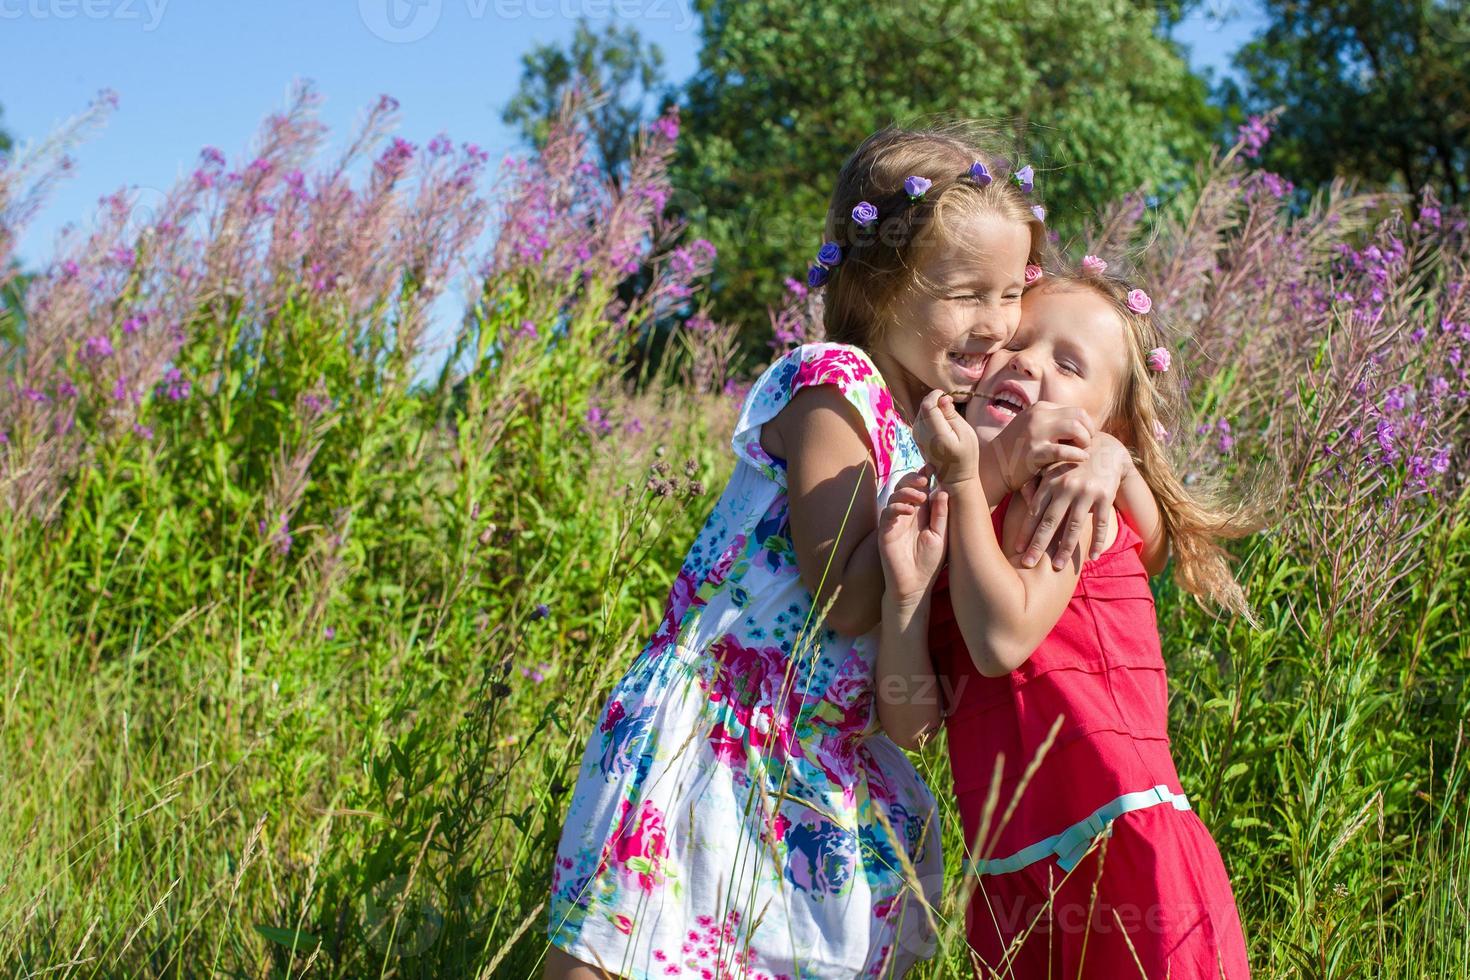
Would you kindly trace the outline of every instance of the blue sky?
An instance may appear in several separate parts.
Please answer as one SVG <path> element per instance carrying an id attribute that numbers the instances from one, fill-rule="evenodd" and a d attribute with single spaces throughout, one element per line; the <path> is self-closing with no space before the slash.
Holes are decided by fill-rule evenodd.
<path id="1" fill-rule="evenodd" d="M 493 159 L 518 145 L 517 135 L 500 122 L 500 111 L 519 81 L 520 55 L 537 43 L 568 39 L 579 15 L 599 25 L 610 19 L 631 23 L 665 51 L 667 76 L 681 81 L 695 70 L 699 38 L 691 0 L 254 0 L 0 0 L 0 33 L 6 54 L 0 61 L 0 101 L 4 126 L 20 143 L 42 137 L 108 87 L 120 93 L 121 105 L 106 127 L 74 153 L 78 167 L 20 242 L 21 261 L 34 265 L 50 254 L 57 231 L 68 221 L 87 223 L 99 197 L 125 185 L 156 195 L 193 166 L 202 145 L 216 145 L 232 156 L 244 151 L 263 116 L 283 105 L 293 79 L 311 79 L 325 98 L 322 117 L 338 140 L 350 131 L 360 112 L 385 92 L 402 102 L 402 135 L 421 144 L 440 132 L 490 148 Z M 1234 50 L 1261 25 L 1252 0 L 1210 0 L 1176 31 L 1197 69 L 1224 71 Z"/>

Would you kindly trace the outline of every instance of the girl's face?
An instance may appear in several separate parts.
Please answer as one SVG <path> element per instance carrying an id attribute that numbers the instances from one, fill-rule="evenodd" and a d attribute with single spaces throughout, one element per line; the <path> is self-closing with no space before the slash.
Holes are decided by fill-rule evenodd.
<path id="1" fill-rule="evenodd" d="M 1099 425 L 1105 425 L 1128 370 L 1125 325 L 1108 301 L 1086 287 L 1042 286 L 1026 294 L 1020 324 L 1013 338 L 991 358 L 966 415 L 983 442 L 990 440 L 1023 409 L 1042 401 L 1086 410 Z"/>
<path id="2" fill-rule="evenodd" d="M 910 412 L 928 391 L 937 388 L 963 400 L 983 377 L 988 357 L 1015 333 L 1021 316 L 1021 298 L 1031 242 L 1029 228 L 1020 222 L 990 215 L 963 215 L 950 225 L 966 246 L 955 250 L 937 245 L 920 249 L 915 262 L 918 286 L 904 291 L 893 307 L 893 321 L 873 353 L 891 382 L 898 381 Z"/>

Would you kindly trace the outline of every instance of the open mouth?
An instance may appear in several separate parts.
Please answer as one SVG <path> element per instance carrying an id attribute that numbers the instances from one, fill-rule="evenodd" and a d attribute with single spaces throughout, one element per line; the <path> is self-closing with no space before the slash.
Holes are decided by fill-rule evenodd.
<path id="1" fill-rule="evenodd" d="M 1002 425 L 1006 424 L 1029 406 L 1029 399 L 1018 387 L 1008 382 L 1002 385 L 987 398 L 985 410 L 989 417 Z"/>
<path id="2" fill-rule="evenodd" d="M 990 355 L 982 353 L 950 352 L 948 356 L 960 380 L 970 385 L 978 383 L 983 374 Z M 970 392 L 966 390 L 964 395 L 969 396 Z"/>

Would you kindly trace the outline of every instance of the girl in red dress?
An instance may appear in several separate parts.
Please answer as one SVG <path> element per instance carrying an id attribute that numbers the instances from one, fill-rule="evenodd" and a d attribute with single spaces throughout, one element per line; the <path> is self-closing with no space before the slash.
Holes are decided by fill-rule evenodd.
<path id="1" fill-rule="evenodd" d="M 1248 978 L 1245 943 L 1232 891 L 1218 849 L 1182 790 L 1167 737 L 1167 689 L 1148 571 L 1170 547 L 1180 585 L 1247 617 L 1251 614 L 1218 540 L 1255 530 L 1260 522 L 1197 484 L 1186 487 L 1169 465 L 1162 419 L 1180 418 L 1184 399 L 1148 295 L 1101 271 L 1090 256 L 1086 274 L 1042 277 L 1025 295 L 1020 328 L 1007 347 L 991 356 L 963 419 L 937 390 L 924 399 L 914 433 L 938 482 L 917 474 L 903 481 L 880 518 L 880 548 L 887 580 L 876 684 L 884 731 L 902 746 L 914 747 L 944 722 L 974 889 L 967 912 L 967 933 L 981 977 Z M 978 472 L 979 451 L 1021 412 L 1053 405 L 1080 408 L 1131 451 L 1117 498 L 1131 524 L 1115 519 L 1097 533 L 1084 517 L 1073 550 L 1040 563 L 1020 550 L 1045 501 L 989 500 Z"/>

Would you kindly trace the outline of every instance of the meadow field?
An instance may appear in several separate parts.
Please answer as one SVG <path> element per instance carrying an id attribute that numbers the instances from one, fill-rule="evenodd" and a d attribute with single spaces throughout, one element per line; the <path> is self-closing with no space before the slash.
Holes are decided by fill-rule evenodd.
<path id="1" fill-rule="evenodd" d="M 195 170 L 145 213 L 121 191 L 30 276 L 10 262 L 20 231 L 67 169 L 66 150 L 108 111 L 107 100 L 0 173 L 0 857 L 0 969 L 10 977 L 539 977 L 550 864 L 583 745 L 607 690 L 657 624 L 674 572 L 732 468 L 728 437 L 743 391 L 764 360 L 817 332 L 815 300 L 794 283 L 766 338 L 745 336 L 699 312 L 714 252 L 671 217 L 668 166 L 680 129 L 672 112 L 645 128 L 627 174 L 614 185 L 601 176 L 574 115 L 536 153 L 505 162 L 445 137 L 419 147 L 393 137 L 393 100 L 373 106 L 345 159 L 328 154 L 309 90 L 245 146 L 203 150 Z M 1470 505 L 1464 473 L 1470 442 L 1470 229 L 1461 210 L 1337 185 L 1308 202 L 1254 161 L 1265 123 L 1200 162 L 1195 181 L 1170 198 L 1101 202 L 1088 239 L 1061 245 L 1133 266 L 1179 331 L 1174 363 L 1189 376 L 1193 415 L 1168 421 L 1180 465 L 1271 492 L 1272 526 L 1234 548 L 1261 628 L 1203 609 L 1163 575 L 1155 583 L 1170 683 L 1173 744 L 1188 795 L 1221 844 L 1260 978 L 1470 977 L 1470 747 L 1466 746 Z M 942 950 L 914 976 L 964 976 L 958 814 L 946 803 Z M 941 801 L 949 788 L 944 746 L 915 757 Z M 432 310 L 470 283 L 448 338 L 431 329 Z"/>

